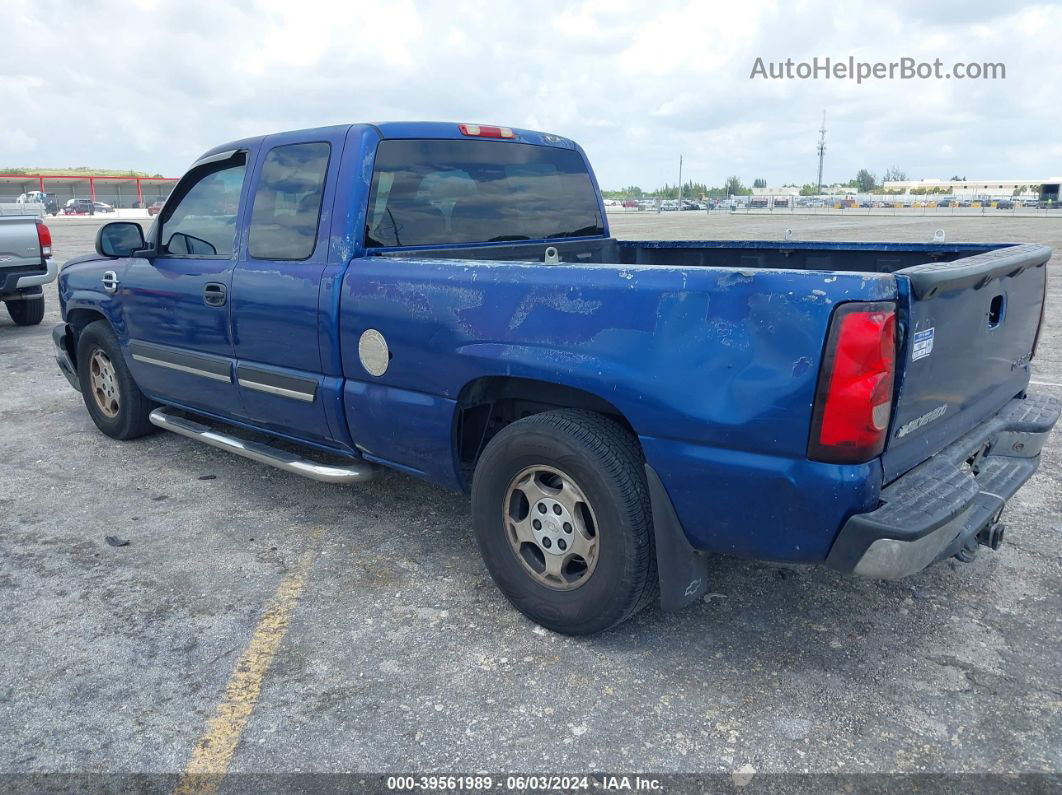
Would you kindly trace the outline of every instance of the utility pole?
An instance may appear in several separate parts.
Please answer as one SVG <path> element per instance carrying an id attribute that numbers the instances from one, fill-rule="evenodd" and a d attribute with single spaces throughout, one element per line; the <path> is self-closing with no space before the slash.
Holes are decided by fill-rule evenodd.
<path id="1" fill-rule="evenodd" d="M 818 155 L 817 193 L 822 194 L 823 170 L 824 157 L 826 149 L 826 132 L 825 123 L 826 111 L 823 109 L 822 125 L 819 131 L 820 137 L 817 149 Z"/>
<path id="2" fill-rule="evenodd" d="M 683 157 L 680 153 L 679 163 L 678 182 L 678 208 L 680 212 L 682 209 L 682 173 Z"/>

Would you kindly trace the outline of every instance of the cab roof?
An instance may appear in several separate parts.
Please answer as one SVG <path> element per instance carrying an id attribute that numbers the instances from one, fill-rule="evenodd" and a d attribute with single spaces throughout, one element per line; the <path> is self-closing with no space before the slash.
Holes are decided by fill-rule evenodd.
<path id="1" fill-rule="evenodd" d="M 203 153 L 198 160 L 223 152 L 256 146 L 270 136 L 279 134 L 311 137 L 318 135 L 361 127 L 375 129 L 382 139 L 471 139 L 475 137 L 462 133 L 459 122 L 419 121 L 392 121 L 390 122 L 364 123 L 307 128 L 289 131 L 278 131 L 264 135 L 251 137 L 225 143 L 212 148 Z M 512 142 L 551 146 L 570 149 L 578 149 L 577 145 L 569 139 L 554 134 L 520 128 L 508 127 L 514 134 L 512 138 L 483 138 L 478 140 L 489 140 L 495 142 Z"/>

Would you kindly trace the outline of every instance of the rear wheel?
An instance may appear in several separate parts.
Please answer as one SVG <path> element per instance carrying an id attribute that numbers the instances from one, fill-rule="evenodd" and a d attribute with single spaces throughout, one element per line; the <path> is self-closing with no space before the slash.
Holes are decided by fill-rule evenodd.
<path id="1" fill-rule="evenodd" d="M 44 295 L 28 297 L 6 302 L 7 311 L 12 320 L 19 326 L 27 326 L 40 324 L 43 320 L 45 309 Z"/>
<path id="2" fill-rule="evenodd" d="M 657 585 L 650 505 L 640 449 L 634 437 L 615 421 L 590 411 L 560 410 L 536 414 L 510 424 L 490 441 L 477 464 L 472 489 L 473 522 L 480 549 L 493 579 L 514 605 L 537 623 L 556 631 L 571 634 L 587 634 L 604 630 L 627 619 L 655 598 Z"/>
<path id="3" fill-rule="evenodd" d="M 154 427 L 147 418 L 154 405 L 139 389 L 125 364 L 117 338 L 107 321 L 101 320 L 89 324 L 80 334 L 77 347 L 77 370 L 84 402 L 96 426 L 106 435 L 121 440 L 133 439 L 153 431 Z"/>

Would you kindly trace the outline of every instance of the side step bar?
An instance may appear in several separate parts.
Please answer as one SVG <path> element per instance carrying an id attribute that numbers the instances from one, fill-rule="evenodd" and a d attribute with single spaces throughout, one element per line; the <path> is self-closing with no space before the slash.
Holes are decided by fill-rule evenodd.
<path id="1" fill-rule="evenodd" d="M 370 480 L 375 474 L 376 466 L 363 461 L 340 465 L 325 465 L 301 458 L 294 453 L 259 442 L 250 441 L 226 434 L 176 413 L 164 407 L 153 410 L 149 415 L 150 422 L 156 426 L 247 458 L 262 463 L 321 482 L 344 484 Z"/>

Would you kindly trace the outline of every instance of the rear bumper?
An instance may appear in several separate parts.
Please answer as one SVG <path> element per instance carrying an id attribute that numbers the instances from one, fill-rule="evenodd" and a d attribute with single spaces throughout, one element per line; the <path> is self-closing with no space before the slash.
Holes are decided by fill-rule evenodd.
<path id="1" fill-rule="evenodd" d="M 916 572 L 937 561 L 955 555 L 983 530 L 997 523 L 1007 500 L 1036 472 L 1044 442 L 1059 417 L 1062 401 L 1045 395 L 1031 395 L 1024 399 L 1012 399 L 1003 409 L 945 449 L 882 489 L 878 509 L 849 517 L 836 539 L 825 562 L 828 566 L 849 573 L 880 579 L 898 579 Z"/>
<path id="2" fill-rule="evenodd" d="M 15 294 L 19 291 L 41 286 L 56 280 L 59 268 L 58 262 L 53 258 L 45 258 L 41 262 L 0 269 L 0 296 L 9 296 Z"/>
<path id="3" fill-rule="evenodd" d="M 29 287 L 38 286 L 55 281 L 58 274 L 59 268 L 58 262 L 53 258 L 50 257 L 45 260 L 46 271 L 42 274 L 28 275 L 20 277 L 16 284 L 16 288 L 21 289 Z"/>

